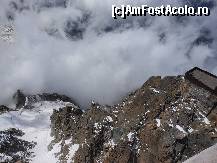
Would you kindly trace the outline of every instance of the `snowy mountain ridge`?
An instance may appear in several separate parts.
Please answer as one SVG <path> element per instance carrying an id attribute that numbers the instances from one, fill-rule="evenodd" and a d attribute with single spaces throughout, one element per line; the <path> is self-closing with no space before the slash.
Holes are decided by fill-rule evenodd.
<path id="1" fill-rule="evenodd" d="M 208 91 L 188 81 L 182 76 L 169 76 L 163 78 L 156 76 L 146 81 L 143 86 L 127 96 L 119 104 L 112 106 L 104 106 L 92 101 L 91 107 L 86 110 L 80 109 L 71 99 L 66 96 L 55 94 L 27 95 L 18 90 L 14 97 L 16 100 L 16 107 L 12 108 L 1 106 L 0 121 L 0 156 L 1 162 L 33 162 L 37 163 L 56 162 L 66 163 L 71 162 L 79 163 L 88 162 L 92 163 L 99 162 L 108 163 L 112 162 L 129 163 L 151 162 L 158 163 L 175 163 L 182 162 L 209 147 L 217 143 L 216 108 L 217 97 Z"/>

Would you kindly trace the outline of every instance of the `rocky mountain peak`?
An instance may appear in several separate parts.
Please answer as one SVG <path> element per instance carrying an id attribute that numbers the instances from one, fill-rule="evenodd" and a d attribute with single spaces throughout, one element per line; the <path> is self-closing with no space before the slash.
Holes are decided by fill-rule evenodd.
<path id="1" fill-rule="evenodd" d="M 45 147 L 48 151 L 47 155 L 52 154 L 57 162 L 85 162 L 92 163 L 99 162 L 110 163 L 114 162 L 127 163 L 140 163 L 144 162 L 165 163 L 174 163 L 182 162 L 203 150 L 213 145 L 217 142 L 217 97 L 215 93 L 209 89 L 211 85 L 215 84 L 215 76 L 212 76 L 212 82 L 204 82 L 210 74 L 195 68 L 194 70 L 187 72 L 185 76 L 165 76 L 167 77 L 154 76 L 150 78 L 138 89 L 127 96 L 118 104 L 111 106 L 106 106 L 93 102 L 88 110 L 83 110 L 70 99 L 66 96 L 55 94 L 47 94 L 26 96 L 19 91 L 16 96 L 18 100 L 17 106 L 21 106 L 23 113 L 18 112 L 20 115 L 13 113 L 12 119 L 13 123 L 18 123 L 17 128 L 22 127 L 17 119 L 24 117 L 25 122 L 30 120 L 25 118 L 25 115 L 37 111 L 37 114 L 33 114 L 44 120 L 40 116 L 47 116 L 47 134 L 51 135 Z M 36 156 L 29 155 L 26 157 L 34 162 L 38 154 L 40 157 L 40 152 L 34 150 L 38 146 L 42 147 L 39 140 L 35 139 L 36 143 L 32 150 L 36 153 Z M 0 115 L 0 120 L 7 116 L 7 112 Z M 26 129 L 27 128 L 24 124 L 24 134 L 30 135 Z M 14 156 L 3 151 L 4 155 Z M 203 77 L 196 75 L 202 73 Z M 50 110 L 48 115 L 47 109 Z M 1 132 L 8 132 L 6 130 Z"/>
<path id="2" fill-rule="evenodd" d="M 54 125 L 52 129 L 59 139 L 59 133 L 66 135 L 70 132 L 72 140 L 78 140 L 73 143 L 80 144 L 78 149 L 73 158 L 75 162 L 163 162 L 181 162 L 194 155 L 206 148 L 216 143 L 217 138 L 216 119 L 216 104 L 217 98 L 213 93 L 199 86 L 194 84 L 183 76 L 169 76 L 162 78 L 159 76 L 154 76 L 145 82 L 143 86 L 129 95 L 119 104 L 112 106 L 103 106 L 92 102 L 91 108 L 83 114 L 79 116 L 74 115 L 68 125 L 74 127 L 69 129 L 58 128 Z M 64 126 L 64 118 L 60 118 L 63 120 L 58 122 Z M 55 115 L 52 119 L 52 123 L 56 124 Z M 66 147 L 63 144 L 62 148 Z M 66 108 L 62 110 L 66 111 Z"/>

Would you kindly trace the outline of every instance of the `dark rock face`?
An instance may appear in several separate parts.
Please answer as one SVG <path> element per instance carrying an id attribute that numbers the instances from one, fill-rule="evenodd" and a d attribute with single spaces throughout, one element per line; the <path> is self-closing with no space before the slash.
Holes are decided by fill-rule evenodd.
<path id="1" fill-rule="evenodd" d="M 114 163 L 144 163 L 175 163 L 182 162 L 188 158 L 211 146 L 217 142 L 217 125 L 216 108 L 217 97 L 208 91 L 189 82 L 182 76 L 172 76 L 163 78 L 159 77 L 152 77 L 139 89 L 125 98 L 120 104 L 113 106 L 103 106 L 93 103 L 90 109 L 84 112 L 78 108 L 74 109 L 66 107 L 54 112 L 51 117 L 52 127 L 52 133 L 55 137 L 54 142 L 62 142 L 62 149 L 66 149 L 64 141 L 71 138 L 71 144 L 79 144 L 79 148 L 72 159 L 75 162 L 87 162 L 93 163 L 97 162 Z M 58 155 L 63 160 L 67 153 Z"/>
<path id="2" fill-rule="evenodd" d="M 73 107 L 67 107 L 63 108 L 58 111 L 54 111 L 53 115 L 51 117 L 52 131 L 52 135 L 55 138 L 53 142 L 51 142 L 50 149 L 56 143 L 61 141 L 63 142 L 71 138 L 72 139 L 71 144 L 83 144 L 78 150 L 81 155 L 76 155 L 75 158 L 78 162 L 93 162 L 95 157 L 99 156 L 103 148 L 103 146 L 106 140 L 110 137 L 111 133 L 111 123 L 107 117 L 109 114 L 107 111 L 102 109 L 102 107 L 97 104 L 94 104 L 91 109 L 87 112 L 82 112 L 79 108 Z M 62 143 L 62 151 L 59 156 L 59 159 L 63 161 L 65 160 L 68 153 L 68 151 L 64 151 L 64 149 L 68 148 L 66 144 Z"/>
<path id="3" fill-rule="evenodd" d="M 34 148 L 35 144 L 34 142 L 29 142 L 18 138 L 24 135 L 23 131 L 13 128 L 3 131 L 0 131 L 0 160 L 6 160 L 5 161 L 5 163 L 21 161 L 22 162 L 29 162 L 31 157 L 33 156 L 33 153 L 29 151 L 30 149 Z M 4 156 L 4 159 L 3 158 Z"/>
<path id="4" fill-rule="evenodd" d="M 0 114 L 1 114 L 11 111 L 11 109 L 6 106 L 2 105 L 0 107 Z"/>
<path id="5" fill-rule="evenodd" d="M 83 38 L 83 34 L 85 30 L 84 25 L 81 20 L 74 21 L 68 20 L 65 24 L 64 32 L 65 32 L 67 38 L 74 40 L 78 40 Z"/>
<path id="6" fill-rule="evenodd" d="M 55 93 L 50 94 L 48 93 L 44 93 L 40 95 L 38 95 L 40 100 L 43 101 L 55 101 L 60 100 L 64 102 L 70 102 L 74 104 L 76 104 L 75 101 L 74 101 L 70 98 L 68 96 L 62 95 Z"/>
<path id="7" fill-rule="evenodd" d="M 80 17 L 75 20 L 70 19 L 66 20 L 66 22 L 64 24 L 64 28 L 65 36 L 71 40 L 75 41 L 78 40 L 83 39 L 84 34 L 89 24 L 91 16 L 91 13 L 87 11 L 85 11 Z"/>
<path id="8" fill-rule="evenodd" d="M 18 109 L 24 106 L 25 105 L 26 97 L 22 91 L 21 90 L 17 90 L 17 91 L 14 95 L 13 97 L 16 101 L 16 108 L 18 108 Z"/>
<path id="9" fill-rule="evenodd" d="M 14 94 L 13 98 L 15 99 L 16 103 L 16 108 L 19 109 L 23 107 L 26 108 L 30 108 L 28 109 L 32 108 L 32 104 L 37 103 L 35 102 L 46 101 L 58 101 L 69 102 L 73 104 L 75 104 L 77 105 L 75 101 L 68 97 L 69 96 L 62 95 L 55 93 L 49 94 L 51 93 L 46 93 L 34 95 L 26 95 L 20 90 L 19 90 Z"/>

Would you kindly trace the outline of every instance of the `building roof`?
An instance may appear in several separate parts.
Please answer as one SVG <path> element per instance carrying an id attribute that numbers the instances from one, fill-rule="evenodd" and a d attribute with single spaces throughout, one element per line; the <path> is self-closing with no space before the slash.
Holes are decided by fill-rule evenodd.
<path id="1" fill-rule="evenodd" d="M 185 73 L 185 78 L 189 80 L 191 82 L 197 85 L 198 86 L 203 88 L 207 90 L 216 95 L 217 95 L 217 76 L 215 76 L 215 75 L 208 72 L 197 67 L 194 68 L 190 70 Z"/>

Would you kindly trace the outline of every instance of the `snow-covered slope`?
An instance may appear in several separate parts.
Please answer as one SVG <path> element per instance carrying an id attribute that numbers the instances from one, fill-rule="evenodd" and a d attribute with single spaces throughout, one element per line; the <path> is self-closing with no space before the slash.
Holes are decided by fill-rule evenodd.
<path id="1" fill-rule="evenodd" d="M 55 145 L 51 151 L 48 151 L 48 147 L 51 141 L 52 141 L 52 137 L 50 135 L 51 131 L 50 130 L 50 117 L 52 114 L 54 109 L 58 110 L 58 109 L 66 106 L 67 105 L 74 105 L 68 102 L 58 101 L 42 101 L 33 104 L 31 109 L 29 109 L 21 108 L 20 110 L 12 111 L 0 115 L 0 130 L 3 131 L 8 129 L 15 128 L 21 130 L 25 133 L 24 135 L 19 138 L 29 142 L 35 142 L 36 144 L 34 148 L 29 150 L 34 153 L 31 156 L 31 162 L 36 163 L 47 163 L 49 162 L 54 163 L 59 161 L 55 158 L 55 153 L 58 153 L 60 150 L 58 144 Z M 7 158 L 11 158 L 11 156 L 4 156 L 4 154 L 0 155 L 1 162 L 6 161 L 3 159 Z M 21 158 L 24 154 L 25 153 L 20 153 Z M 70 152 L 73 153 L 73 151 Z"/>

